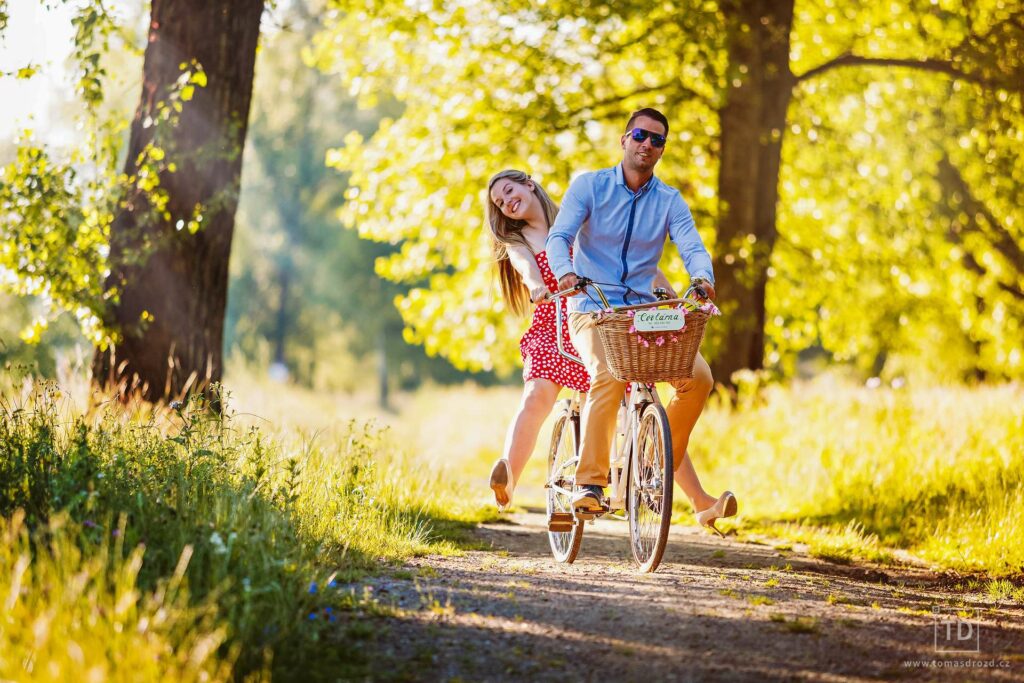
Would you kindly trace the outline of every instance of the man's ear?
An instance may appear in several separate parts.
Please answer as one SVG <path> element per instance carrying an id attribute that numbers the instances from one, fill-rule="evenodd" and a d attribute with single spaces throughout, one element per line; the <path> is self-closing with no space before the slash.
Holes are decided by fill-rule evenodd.
<path id="1" fill-rule="evenodd" d="M 625 148 L 625 143 L 627 136 L 628 135 L 624 134 L 620 137 L 620 145 L 624 150 Z"/>

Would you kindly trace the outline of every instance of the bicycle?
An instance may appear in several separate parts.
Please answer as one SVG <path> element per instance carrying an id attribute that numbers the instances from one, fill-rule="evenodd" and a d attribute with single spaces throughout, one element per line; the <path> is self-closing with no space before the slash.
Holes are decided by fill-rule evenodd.
<path id="1" fill-rule="evenodd" d="M 671 433 L 666 413 L 654 388 L 655 382 L 691 377 L 693 361 L 703 337 L 705 322 L 716 311 L 699 285 L 690 286 L 683 297 L 614 308 L 610 306 L 599 284 L 582 277 L 577 286 L 548 295 L 550 301 L 593 288 L 602 302 L 602 311 L 594 314 L 612 374 L 629 384 L 620 405 L 610 459 L 610 494 L 605 497 L 603 512 L 587 515 L 575 512 L 572 507 L 573 488 L 579 456 L 580 416 L 579 392 L 560 402 L 549 449 L 546 489 L 549 541 L 555 561 L 572 564 L 580 551 L 585 521 L 620 509 L 628 523 L 632 556 L 641 572 L 653 572 L 659 565 L 665 549 L 671 520 L 674 474 Z M 689 313 L 659 316 L 653 333 L 664 332 L 677 337 L 671 345 L 657 341 L 653 350 L 635 318 L 636 312 L 666 306 L 684 307 Z M 562 339 L 562 305 L 555 305 L 558 354 L 581 365 L 583 360 L 565 351 Z M 671 330 L 681 317 L 686 327 Z M 695 293 L 708 304 L 704 304 L 690 296 Z"/>

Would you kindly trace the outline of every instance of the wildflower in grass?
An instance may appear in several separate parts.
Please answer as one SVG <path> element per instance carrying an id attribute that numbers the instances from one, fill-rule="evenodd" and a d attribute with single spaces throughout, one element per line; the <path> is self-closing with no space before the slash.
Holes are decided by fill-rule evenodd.
<path id="1" fill-rule="evenodd" d="M 83 526 L 87 528 L 95 528 L 99 526 L 92 520 L 86 520 L 83 522 Z"/>
<path id="2" fill-rule="evenodd" d="M 308 620 L 313 621 L 317 620 L 317 616 L 316 612 L 310 612 L 308 616 Z"/>
<path id="3" fill-rule="evenodd" d="M 314 581 L 315 582 L 311 582 L 308 590 L 309 594 L 316 594 L 318 591 L 318 587 L 316 582 Z"/>
<path id="4" fill-rule="evenodd" d="M 212 547 L 214 554 L 221 555 L 226 554 L 228 550 L 222 538 L 215 530 L 211 535 L 209 539 L 210 544 Z"/>
<path id="5" fill-rule="evenodd" d="M 338 588 L 339 585 L 336 579 L 331 579 L 329 583 L 327 585 L 328 588 L 334 589 Z"/>

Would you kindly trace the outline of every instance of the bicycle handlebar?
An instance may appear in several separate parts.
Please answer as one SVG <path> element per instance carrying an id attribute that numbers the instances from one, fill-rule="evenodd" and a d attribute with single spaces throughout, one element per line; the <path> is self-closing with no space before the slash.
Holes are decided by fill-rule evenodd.
<path id="1" fill-rule="evenodd" d="M 601 300 L 604 308 L 609 308 L 616 312 L 635 310 L 682 303 L 699 304 L 700 302 L 691 297 L 691 293 L 696 294 L 702 302 L 710 300 L 705 290 L 699 284 L 692 284 L 686 291 L 682 297 L 672 298 L 660 298 L 654 302 L 616 307 L 612 307 L 607 300 L 600 286 L 588 278 L 580 277 L 576 286 L 545 295 L 542 301 L 551 301 L 564 297 L 573 295 L 591 286 Z"/>

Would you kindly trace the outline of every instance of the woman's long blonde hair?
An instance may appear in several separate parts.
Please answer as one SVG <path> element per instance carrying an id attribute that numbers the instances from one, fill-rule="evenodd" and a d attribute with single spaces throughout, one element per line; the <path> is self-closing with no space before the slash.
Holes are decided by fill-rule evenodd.
<path id="1" fill-rule="evenodd" d="M 526 246 L 532 253 L 532 249 L 522 233 L 522 229 L 526 226 L 526 221 L 511 219 L 504 215 L 491 198 L 491 191 L 495 183 L 504 179 L 523 185 L 531 181 L 534 186 L 533 192 L 540 201 L 549 229 L 553 224 L 559 209 L 540 184 L 532 180 L 528 174 L 517 170 L 504 170 L 494 175 L 487 184 L 487 215 L 492 237 L 492 244 L 503 298 L 510 310 L 517 315 L 523 315 L 527 311 L 530 300 L 529 294 L 520 274 L 512 265 L 508 255 L 507 247 L 514 245 Z"/>

